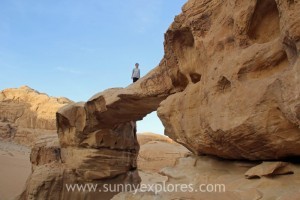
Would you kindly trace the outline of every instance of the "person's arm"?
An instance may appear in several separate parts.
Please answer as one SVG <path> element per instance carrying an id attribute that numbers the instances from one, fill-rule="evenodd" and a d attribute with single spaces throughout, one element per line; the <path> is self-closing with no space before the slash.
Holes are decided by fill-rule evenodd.
<path id="1" fill-rule="evenodd" d="M 132 73 L 131 79 L 133 79 L 134 70 L 133 68 Z"/>
<path id="2" fill-rule="evenodd" d="M 138 69 L 138 78 L 140 78 L 140 69 Z"/>

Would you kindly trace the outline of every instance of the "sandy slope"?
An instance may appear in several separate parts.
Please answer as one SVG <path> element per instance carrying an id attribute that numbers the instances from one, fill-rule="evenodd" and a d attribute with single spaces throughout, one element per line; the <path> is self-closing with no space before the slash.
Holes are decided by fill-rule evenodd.
<path id="1" fill-rule="evenodd" d="M 22 192 L 23 188 L 28 177 L 31 171 L 31 164 L 29 158 L 30 149 L 26 147 L 10 143 L 0 141 L 0 196 L 0 200 L 8 200 L 12 199 Z"/>

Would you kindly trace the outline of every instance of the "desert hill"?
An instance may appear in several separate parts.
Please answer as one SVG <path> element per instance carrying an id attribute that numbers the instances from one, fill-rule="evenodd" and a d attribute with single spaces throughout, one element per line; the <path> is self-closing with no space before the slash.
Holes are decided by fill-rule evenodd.
<path id="1" fill-rule="evenodd" d="M 13 141 L 17 143 L 29 146 L 33 145 L 36 139 L 47 136 L 51 137 L 56 134 L 56 113 L 58 109 L 72 102 L 72 101 L 66 98 L 62 97 L 61 98 L 49 97 L 47 94 L 41 93 L 27 86 L 23 86 L 18 88 L 3 89 L 0 93 L 0 140 Z"/>

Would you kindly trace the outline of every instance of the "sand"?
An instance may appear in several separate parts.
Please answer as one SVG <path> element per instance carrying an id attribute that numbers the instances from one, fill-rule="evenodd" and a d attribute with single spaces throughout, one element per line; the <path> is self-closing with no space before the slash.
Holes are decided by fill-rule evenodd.
<path id="1" fill-rule="evenodd" d="M 25 186 L 26 181 L 31 172 L 31 165 L 29 157 L 30 155 L 30 148 L 11 143 L 0 141 L 0 200 L 8 200 L 13 199 L 20 194 L 23 190 Z"/>

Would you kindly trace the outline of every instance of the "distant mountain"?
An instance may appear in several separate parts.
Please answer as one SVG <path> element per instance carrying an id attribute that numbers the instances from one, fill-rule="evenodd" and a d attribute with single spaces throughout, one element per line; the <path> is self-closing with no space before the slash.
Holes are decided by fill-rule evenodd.
<path id="1" fill-rule="evenodd" d="M 27 86 L 23 86 L 19 88 L 15 88 L 5 89 L 0 92 L 0 140 L 7 140 L 26 145 L 30 146 L 40 137 L 46 136 L 56 135 L 56 118 L 55 114 L 58 109 L 72 102 L 72 101 L 66 98 L 62 97 L 58 98 L 54 97 L 49 97 L 47 94 L 41 93 Z"/>

